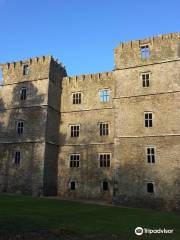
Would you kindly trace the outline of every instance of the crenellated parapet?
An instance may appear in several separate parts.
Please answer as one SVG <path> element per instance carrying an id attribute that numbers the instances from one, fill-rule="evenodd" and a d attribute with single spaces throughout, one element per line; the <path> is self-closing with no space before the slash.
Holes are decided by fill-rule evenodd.
<path id="1" fill-rule="evenodd" d="M 0 64 L 0 66 L 2 66 L 5 70 L 5 68 L 8 69 L 15 69 L 24 65 L 25 64 L 33 65 L 34 64 L 43 64 L 49 62 L 50 62 L 50 61 L 52 58 L 52 56 L 42 56 L 40 57 L 36 57 L 23 60 L 24 61 L 10 62 L 10 63 L 8 62 L 4 64 Z"/>
<path id="2" fill-rule="evenodd" d="M 163 61 L 169 60 L 173 60 L 179 58 L 180 58 L 180 33 L 169 33 L 171 34 L 167 34 L 155 36 L 141 40 L 138 40 L 122 43 L 114 50 L 115 58 L 115 67 L 116 69 L 120 69 L 138 66 L 139 65 L 143 65 L 157 63 Z M 149 50 L 149 57 L 146 59 L 142 59 L 141 52 L 141 48 L 144 46 L 148 46 Z"/>
<path id="3" fill-rule="evenodd" d="M 20 61 L 12 62 L 4 64 L 0 64 L 3 74 L 3 84 L 11 84 L 16 82 L 31 81 L 33 80 L 49 78 L 50 76 L 50 71 L 52 70 L 55 72 L 63 72 L 63 75 L 67 75 L 64 73 L 66 72 L 65 68 L 59 61 L 54 59 L 52 56 L 48 55 L 49 56 L 44 56 L 31 58 Z M 26 73 L 25 74 L 24 69 L 25 65 L 28 69 Z"/>
<path id="4" fill-rule="evenodd" d="M 85 82 L 87 85 L 89 81 L 93 82 L 94 81 L 96 82 L 101 81 L 105 81 L 112 78 L 112 72 L 102 72 L 104 73 L 88 74 L 82 75 L 69 77 L 68 75 L 68 77 L 64 77 L 63 80 L 64 84 L 78 84 L 84 82 Z"/>

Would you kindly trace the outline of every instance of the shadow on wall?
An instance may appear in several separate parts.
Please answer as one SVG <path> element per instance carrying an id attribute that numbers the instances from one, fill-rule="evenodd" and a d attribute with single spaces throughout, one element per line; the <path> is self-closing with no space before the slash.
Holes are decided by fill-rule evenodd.
<path id="1" fill-rule="evenodd" d="M 114 202 L 121 205 L 139 207 L 158 209 L 170 211 L 174 210 L 175 211 L 180 211 L 180 191 L 179 187 L 180 181 L 180 171 L 177 169 L 172 169 L 166 174 L 172 174 L 172 179 L 170 180 L 163 174 L 161 173 L 161 169 L 156 170 L 152 168 L 150 172 L 147 167 L 147 166 L 140 161 L 132 161 L 120 166 L 119 174 L 117 177 L 116 175 L 118 191 L 117 194 L 114 198 Z M 154 193 L 147 192 L 147 182 L 154 182 Z"/>
<path id="2" fill-rule="evenodd" d="M 3 192 L 19 192 L 25 194 L 32 194 L 32 187 L 35 182 L 38 181 L 38 176 L 41 170 L 40 167 L 40 162 L 37 155 L 42 153 L 37 153 L 36 144 L 34 143 L 26 144 L 25 142 L 41 141 L 45 135 L 46 111 L 42 108 L 37 106 L 43 104 L 45 98 L 44 94 L 39 94 L 38 89 L 30 82 L 22 82 L 17 85 L 13 88 L 12 95 L 11 99 L 7 99 L 8 93 L 3 96 L 1 94 L 0 103 L 0 112 L 1 116 L 0 121 L 0 141 L 3 151 L 0 159 L 2 168 L 0 170 L 0 174 L 3 180 Z M 15 163 L 15 154 L 18 150 L 22 152 L 21 163 L 19 166 Z M 21 89 L 26 87 L 27 91 L 27 97 L 25 100 L 21 100 Z M 18 133 L 18 122 L 23 121 L 23 130 L 22 134 Z M 4 93 L 6 93 L 6 86 L 3 86 Z M 33 111 L 28 107 L 33 105 Z M 9 144 L 2 144 L 7 143 Z"/>
<path id="3" fill-rule="evenodd" d="M 178 56 L 180 59 L 180 44 L 179 42 L 178 49 Z"/>
<path id="4" fill-rule="evenodd" d="M 80 131 L 80 137 L 75 138 L 71 138 L 70 128 L 65 124 L 67 130 L 67 134 L 60 134 L 60 151 L 59 168 L 61 180 L 60 178 L 61 183 L 59 184 L 60 188 L 59 190 L 67 197 L 76 198 L 82 198 L 98 200 L 104 200 L 111 201 L 113 192 L 114 182 L 114 176 L 113 178 L 114 171 L 113 167 L 100 167 L 99 153 L 106 152 L 113 152 L 113 147 L 105 151 L 103 146 L 96 145 L 91 143 L 97 142 L 96 133 L 99 138 L 99 127 L 98 125 L 95 127 L 92 119 L 87 118 L 87 120 L 84 124 Z M 80 154 L 80 168 L 70 168 L 70 163 L 69 154 Z M 77 182 L 77 187 L 76 191 L 70 191 L 70 184 L 71 180 Z M 103 192 L 103 181 L 107 181 L 109 185 L 107 190 Z M 63 145 L 68 144 L 70 145 L 63 149 Z M 64 125 L 64 124 L 61 119 L 61 124 Z M 61 192 L 58 193 L 61 195 Z M 62 129 L 64 130 L 64 126 Z"/>
<path id="5" fill-rule="evenodd" d="M 15 108 L 10 110 L 10 112 L 7 112 L 9 117 L 9 124 L 7 125 L 6 138 L 6 140 L 8 136 L 10 138 L 8 140 L 12 141 L 12 139 L 16 140 L 25 141 L 41 140 L 42 137 L 44 137 L 45 131 L 45 121 L 46 113 L 43 108 L 38 107 L 44 103 L 45 95 L 43 94 L 39 94 L 38 89 L 30 82 L 26 82 L 28 83 L 20 83 L 13 88 L 12 99 L 8 107 L 13 108 Z M 17 131 L 17 127 L 18 121 L 23 121 L 23 127 L 24 125 L 23 134 L 18 135 Z M 21 89 L 26 87 L 27 91 L 27 97 L 25 100 L 21 100 Z M 28 109 L 30 105 L 32 108 Z"/>
<path id="6" fill-rule="evenodd" d="M 1 115 L 0 122 L 0 135 L 1 135 L 4 128 L 4 124 L 3 119 L 4 113 L 3 108 L 4 110 L 4 102 L 1 95 L 1 92 L 0 93 L 0 111 Z M 0 90 L 1 91 L 1 88 Z"/>

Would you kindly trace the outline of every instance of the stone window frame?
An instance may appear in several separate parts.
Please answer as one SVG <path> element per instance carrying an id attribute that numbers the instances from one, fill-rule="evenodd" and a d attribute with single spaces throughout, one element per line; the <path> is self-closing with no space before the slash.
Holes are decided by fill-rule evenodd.
<path id="1" fill-rule="evenodd" d="M 110 102 L 110 95 L 111 91 L 110 88 L 102 88 L 104 89 L 99 89 L 99 97 L 100 103 L 106 103 Z M 104 93 L 107 92 L 106 94 Z"/>
<path id="2" fill-rule="evenodd" d="M 108 122 L 100 122 L 98 123 L 99 129 L 99 135 L 103 137 L 103 136 L 107 136 L 110 135 L 110 123 Z M 104 129 L 100 127 L 102 126 L 100 125 L 107 125 L 107 129 L 106 126 Z M 106 134 L 103 134 L 104 133 Z"/>
<path id="3" fill-rule="evenodd" d="M 155 181 L 153 180 L 148 180 L 146 183 L 146 193 L 152 195 L 154 195 L 156 192 L 155 185 Z M 149 192 L 148 189 L 148 184 L 152 184 L 153 186 L 153 192 Z"/>
<path id="4" fill-rule="evenodd" d="M 22 135 L 24 132 L 24 123 L 25 121 L 21 119 L 17 119 L 16 121 L 15 119 L 15 123 L 16 131 L 17 135 Z"/>
<path id="5" fill-rule="evenodd" d="M 148 44 L 144 44 L 140 45 L 140 52 L 141 60 L 148 60 L 150 57 L 151 53 L 150 48 L 150 44 L 146 43 Z"/>
<path id="6" fill-rule="evenodd" d="M 144 128 L 153 128 L 154 122 L 154 113 L 151 111 L 144 111 L 144 124 L 143 122 Z M 152 117 L 151 119 L 149 115 L 150 115 L 151 113 Z"/>
<path id="7" fill-rule="evenodd" d="M 152 145 L 147 145 L 145 148 L 146 163 L 148 164 L 152 164 L 152 165 L 156 164 L 157 157 L 156 154 L 157 156 L 156 151 L 156 147 Z M 151 150 L 152 150 L 153 148 L 154 152 L 153 154 Z M 151 151 L 148 151 L 149 150 Z"/>
<path id="8" fill-rule="evenodd" d="M 141 72 L 140 74 L 140 78 L 141 86 L 143 89 L 150 88 L 152 83 L 152 76 L 151 78 L 152 74 L 151 71 L 147 71 L 145 72 Z M 149 75 L 148 79 L 146 78 L 148 74 L 148 77 Z M 144 80 L 143 77 L 143 76 L 145 76 Z"/>
<path id="9" fill-rule="evenodd" d="M 29 66 L 30 65 L 26 63 L 24 64 L 23 65 L 23 76 L 25 76 L 29 75 L 30 70 Z"/>
<path id="10" fill-rule="evenodd" d="M 69 153 L 69 167 L 72 168 L 80 168 L 81 156 L 81 154 L 79 153 Z M 71 159 L 72 156 L 77 156 L 80 158 L 78 159 Z"/>
<path id="11" fill-rule="evenodd" d="M 72 104 L 74 105 L 78 105 L 82 104 L 82 99 L 83 95 L 81 91 L 76 91 L 78 92 L 72 92 Z"/>
<path id="12" fill-rule="evenodd" d="M 20 92 L 20 99 L 21 101 L 25 101 L 27 98 L 27 87 L 21 87 Z M 22 91 L 26 90 L 25 91 L 25 92 Z"/>
<path id="13" fill-rule="evenodd" d="M 73 138 L 79 138 L 80 136 L 80 128 L 80 124 L 72 124 L 68 125 L 70 126 L 70 137 Z M 78 130 L 74 130 L 76 129 L 73 129 L 78 127 L 79 129 Z"/>
<path id="14" fill-rule="evenodd" d="M 102 168 L 110 168 L 111 166 L 112 157 L 112 153 L 110 152 L 101 152 L 103 153 L 99 153 L 98 156 L 99 167 Z M 103 159 L 103 156 L 102 158 L 100 157 L 104 155 L 105 157 L 106 155 L 106 158 Z M 109 160 L 107 157 L 109 155 Z"/>

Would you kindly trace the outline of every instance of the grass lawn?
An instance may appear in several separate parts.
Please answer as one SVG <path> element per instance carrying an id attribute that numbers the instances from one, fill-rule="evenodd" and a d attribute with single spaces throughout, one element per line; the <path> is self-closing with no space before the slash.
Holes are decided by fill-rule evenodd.
<path id="1" fill-rule="evenodd" d="M 51 231 L 56 233 L 60 233 L 58 239 L 78 239 L 115 240 L 152 239 L 165 239 L 180 240 L 180 215 L 176 215 L 171 213 L 166 213 L 150 210 L 130 208 L 125 208 L 105 206 L 101 206 L 92 204 L 86 204 L 74 202 L 63 201 L 55 199 L 12 196 L 6 196 L 2 195 L 0 198 L 0 237 L 10 234 L 16 235 L 18 233 L 46 230 Z M 154 229 L 163 228 L 174 229 L 174 234 L 144 234 L 141 236 L 136 236 L 134 233 L 134 229 L 138 226 Z"/>

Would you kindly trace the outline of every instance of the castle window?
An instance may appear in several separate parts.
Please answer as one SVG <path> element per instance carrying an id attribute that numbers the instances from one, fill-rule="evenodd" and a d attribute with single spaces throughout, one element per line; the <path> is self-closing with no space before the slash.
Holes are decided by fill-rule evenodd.
<path id="1" fill-rule="evenodd" d="M 27 94 L 27 89 L 25 88 L 21 88 L 20 97 L 21 100 L 26 100 Z"/>
<path id="2" fill-rule="evenodd" d="M 144 60 L 149 58 L 150 56 L 150 52 L 149 45 L 145 45 L 140 47 L 141 53 L 141 59 Z"/>
<path id="3" fill-rule="evenodd" d="M 153 125 L 153 118 L 152 120 L 153 115 L 152 112 L 148 112 L 144 113 L 144 115 L 145 127 L 152 127 Z"/>
<path id="4" fill-rule="evenodd" d="M 17 133 L 20 135 L 23 133 L 24 127 L 24 122 L 22 121 L 17 121 L 16 124 Z"/>
<path id="5" fill-rule="evenodd" d="M 147 192 L 150 193 L 154 193 L 154 183 L 152 182 L 148 182 L 147 185 Z"/>
<path id="6" fill-rule="evenodd" d="M 80 131 L 80 125 L 72 125 L 70 126 L 71 130 L 71 137 L 79 137 Z"/>
<path id="7" fill-rule="evenodd" d="M 103 89 L 101 90 L 100 91 L 100 102 L 109 102 L 110 96 L 110 90 L 108 89 Z"/>
<path id="8" fill-rule="evenodd" d="M 70 154 L 69 158 L 70 160 L 70 167 L 73 168 L 78 168 L 80 164 L 80 154 Z"/>
<path id="9" fill-rule="evenodd" d="M 108 180 L 107 182 L 106 180 L 102 182 L 102 190 L 104 191 L 108 191 L 109 187 L 108 184 Z"/>
<path id="10" fill-rule="evenodd" d="M 110 167 L 110 165 L 111 155 L 109 154 L 99 154 L 100 167 Z"/>
<path id="11" fill-rule="evenodd" d="M 155 163 L 155 148 L 153 147 L 147 147 L 146 150 L 146 155 L 148 164 L 149 163 Z"/>
<path id="12" fill-rule="evenodd" d="M 109 135 L 109 124 L 107 123 L 100 123 L 99 127 L 100 125 L 100 136 Z"/>
<path id="13" fill-rule="evenodd" d="M 77 92 L 78 93 L 73 93 L 72 97 L 73 95 L 73 104 L 81 104 L 81 93 Z"/>
<path id="14" fill-rule="evenodd" d="M 70 184 L 70 188 L 71 190 L 75 190 L 76 188 L 76 182 L 75 181 L 71 181 Z"/>
<path id="15" fill-rule="evenodd" d="M 23 65 L 23 75 L 28 75 L 29 73 L 29 65 L 25 64 L 27 65 Z"/>
<path id="16" fill-rule="evenodd" d="M 20 163 L 21 158 L 21 154 L 20 151 L 16 151 L 14 157 L 14 163 L 17 165 L 21 164 Z"/>
<path id="17" fill-rule="evenodd" d="M 149 87 L 150 75 L 149 73 L 144 73 L 140 76 L 142 76 L 142 86 L 145 87 Z"/>

